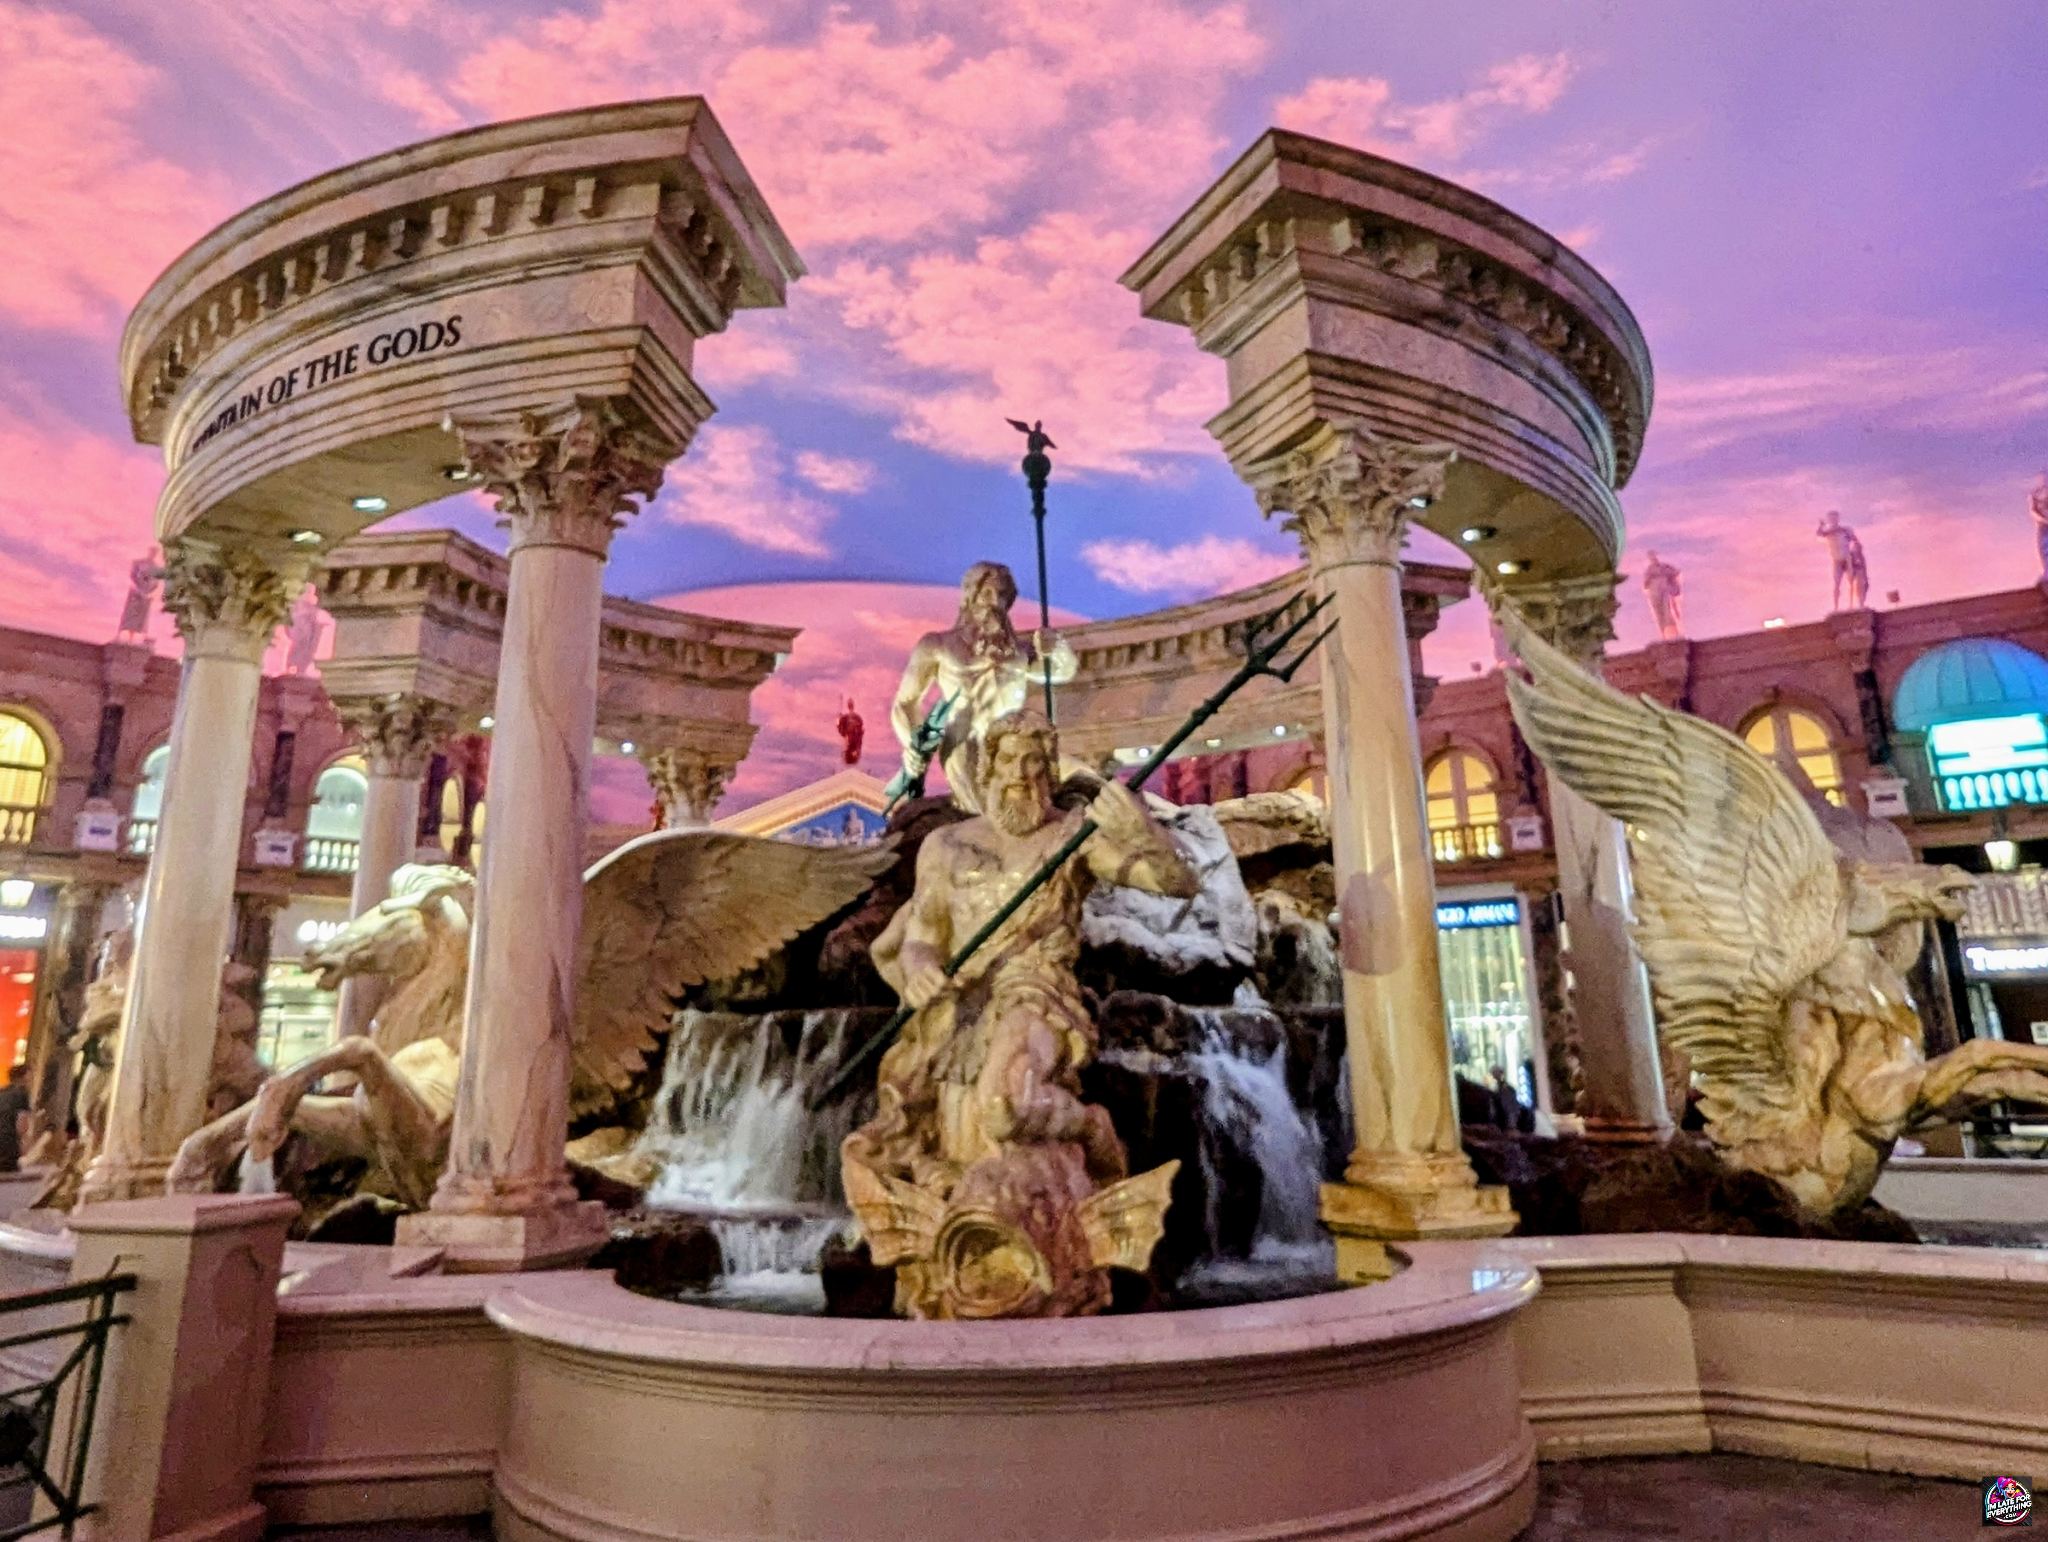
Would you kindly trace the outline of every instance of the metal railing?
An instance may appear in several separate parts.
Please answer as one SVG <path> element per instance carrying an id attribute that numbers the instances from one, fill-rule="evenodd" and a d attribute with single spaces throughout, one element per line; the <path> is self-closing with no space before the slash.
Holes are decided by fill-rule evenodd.
<path id="1" fill-rule="evenodd" d="M 153 851 L 159 822 L 155 819 L 131 818 L 128 822 L 124 849 L 131 855 L 149 856 Z"/>
<path id="2" fill-rule="evenodd" d="M 305 844 L 303 867 L 305 871 L 320 873 L 354 873 L 358 867 L 360 842 L 352 839 L 307 836 Z"/>
<path id="3" fill-rule="evenodd" d="M 99 1507 L 82 1499 L 108 1339 L 113 1329 L 131 1320 L 116 1309 L 116 1297 L 137 1287 L 134 1274 L 116 1274 L 48 1289 L 0 1297 L 0 1354 L 8 1357 L 8 1379 L 18 1383 L 0 1391 L 0 1542 L 53 1531 L 68 1539 L 79 1520 Z M 81 1318 L 5 1334 L 4 1319 L 63 1307 L 83 1303 Z M 17 1351 L 38 1345 L 58 1353 L 51 1364 L 28 1371 Z"/>
<path id="4" fill-rule="evenodd" d="M 1501 827 L 1497 822 L 1437 828 L 1430 831 L 1433 854 L 1437 862 L 1481 861 L 1498 859 L 1505 853 Z"/>

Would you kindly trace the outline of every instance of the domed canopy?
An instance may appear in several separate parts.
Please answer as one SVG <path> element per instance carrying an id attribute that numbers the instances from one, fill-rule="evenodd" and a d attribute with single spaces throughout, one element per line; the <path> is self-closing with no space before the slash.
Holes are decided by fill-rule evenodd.
<path id="1" fill-rule="evenodd" d="M 1923 731 L 1938 723 L 2008 717 L 2031 713 L 2048 713 L 2048 660 L 2017 644 L 1997 638 L 1972 638 L 1944 644 L 1926 652 L 1908 668 L 1895 693 L 1893 719 L 1900 731 Z"/>

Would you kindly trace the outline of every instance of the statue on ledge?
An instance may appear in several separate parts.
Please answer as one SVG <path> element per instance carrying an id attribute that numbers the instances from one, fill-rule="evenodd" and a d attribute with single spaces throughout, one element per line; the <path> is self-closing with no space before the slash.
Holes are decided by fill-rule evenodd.
<path id="1" fill-rule="evenodd" d="M 1806 800 L 1783 771 L 1727 731 L 1650 699 L 1624 696 L 1550 646 L 1504 604 L 1499 612 L 1530 677 L 1507 676 L 1511 706 L 1522 733 L 1552 775 L 1626 825 L 1633 864 L 1637 918 L 1634 936 L 1650 975 L 1661 1037 L 1688 1058 L 1701 1088 L 1707 1135 L 1725 1164 L 1773 1179 L 1816 1221 L 1857 1209 L 1871 1193 L 1896 1140 L 1915 1128 L 2002 1099 L 2048 1105 L 2048 1047 L 1980 1037 L 1930 1061 L 1907 980 L 1930 918 L 1958 919 L 1970 878 L 1957 868 L 1841 858 Z"/>
<path id="2" fill-rule="evenodd" d="M 1839 611 L 1844 608 L 1842 602 L 1845 585 L 1848 593 L 1848 610 L 1866 609 L 1869 580 L 1863 547 L 1853 528 L 1842 523 L 1839 512 L 1828 511 L 1815 533 L 1827 543 L 1831 554 L 1833 585 L 1832 609 Z"/>
<path id="3" fill-rule="evenodd" d="M 117 630 L 117 641 L 147 641 L 153 599 L 168 574 L 168 569 L 155 560 L 153 555 L 147 555 L 131 564 L 129 589 L 125 599 Z"/>
<path id="4" fill-rule="evenodd" d="M 914 745 L 934 686 L 939 702 L 951 701 L 937 753 L 957 808 L 978 813 L 983 738 L 998 719 L 1021 708 L 1042 678 L 1048 660 L 1055 685 L 1072 679 L 1076 671 L 1075 654 L 1057 635 L 1041 632 L 1028 644 L 1020 639 L 1010 619 L 1018 588 L 1009 569 L 1000 563 L 984 562 L 971 566 L 962 578 L 960 611 L 952 628 L 922 637 L 912 651 L 892 704 L 891 724 L 904 751 L 904 773 L 920 778 L 925 767 Z"/>
<path id="5" fill-rule="evenodd" d="M 1169 836 L 1122 783 L 1106 781 L 1087 809 L 1060 810 L 1053 798 L 1058 741 L 1048 720 L 1027 708 L 996 719 L 982 743 L 981 815 L 929 834 L 917 854 L 915 890 L 872 947 L 875 968 L 916 1012 L 880 1065 L 877 1115 L 842 1145 L 842 1183 L 876 1264 L 897 1268 L 896 1310 L 920 1319 L 1070 1316 L 1097 1313 L 1110 1302 L 1109 1266 L 1143 1269 L 1160 1237 L 1176 1162 L 1129 1178 L 1126 1151 L 1104 1109 L 1081 1100 L 1077 1073 L 1095 1055 L 1095 1028 L 1075 979 L 1085 899 L 1098 882 L 1190 899 L 1199 879 Z M 942 966 L 1091 815 L 1100 829 L 950 980 Z"/>
<path id="6" fill-rule="evenodd" d="M 1677 639 L 1683 633 L 1681 571 L 1674 565 L 1663 562 L 1653 550 L 1647 553 L 1648 558 L 1642 577 L 1642 584 L 1661 640 Z"/>

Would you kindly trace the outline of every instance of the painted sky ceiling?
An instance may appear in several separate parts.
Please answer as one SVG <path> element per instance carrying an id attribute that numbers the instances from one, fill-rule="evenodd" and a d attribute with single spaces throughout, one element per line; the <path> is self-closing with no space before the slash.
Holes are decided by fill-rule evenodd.
<path id="1" fill-rule="evenodd" d="M 1270 3 L 693 0 L 109 0 L 46 6 L 0 0 L 0 401 L 0 621 L 96 638 L 111 635 L 129 560 L 147 546 L 160 464 L 128 441 L 115 390 L 114 343 L 129 304 L 184 246 L 246 203 L 329 167 L 466 124 L 642 95 L 706 93 L 810 268 L 785 314 L 746 313 L 700 352 L 700 376 L 722 408 L 651 510 L 618 538 L 612 587 L 648 599 L 713 588 L 692 605 L 815 627 L 789 670 L 758 698 L 765 732 L 735 802 L 833 770 L 838 696 L 851 689 L 884 752 L 887 678 L 907 639 L 950 612 L 948 585 L 981 556 L 1030 570 L 1030 527 L 1009 417 L 1043 417 L 1057 441 L 1052 589 L 1063 610 L 1099 617 L 1183 600 L 1271 575 L 1290 561 L 1200 427 L 1224 402 L 1221 368 L 1176 328 L 1143 322 L 1114 277 L 1261 128 L 1274 122 L 1386 153 L 1481 190 L 1570 241 L 1614 282 L 1639 316 L 1657 362 L 1658 397 L 1642 467 L 1624 494 L 1634 572 L 1650 548 L 1684 569 L 1689 630 L 1705 636 L 1823 610 L 1829 570 L 1813 524 L 1834 507 L 1863 533 L 1877 598 L 1919 601 L 2027 582 L 2039 573 L 2025 494 L 2048 461 L 2048 287 L 2040 280 L 2048 191 L 2048 61 L 2035 0 L 1845 7 L 1829 3 Z M 1482 619 L 1470 604 L 1452 611 L 1429 653 L 1442 676 L 1490 658 Z M 488 515 L 459 501 L 419 518 L 493 538 Z M 1631 581 L 1620 623 L 1624 645 L 1647 639 L 1648 612 Z"/>

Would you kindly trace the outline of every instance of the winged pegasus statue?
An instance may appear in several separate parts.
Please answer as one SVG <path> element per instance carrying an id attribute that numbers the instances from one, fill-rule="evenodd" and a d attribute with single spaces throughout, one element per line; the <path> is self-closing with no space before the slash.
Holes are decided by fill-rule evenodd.
<path id="1" fill-rule="evenodd" d="M 293 1133 L 309 1142 L 308 1163 L 355 1158 L 368 1164 L 358 1192 L 380 1195 L 413 1209 L 425 1209 L 446 1163 L 460 1064 L 474 878 L 461 867 L 405 865 L 394 876 L 391 895 L 305 956 L 326 990 L 352 975 L 384 975 L 393 983 L 366 1036 L 349 1037 L 266 1082 L 256 1096 L 187 1138 L 169 1176 L 172 1191 L 214 1191 L 244 1156 L 261 1171 Z M 736 975 L 859 898 L 895 858 L 892 842 L 865 848 L 821 848 L 705 830 L 664 830 L 628 842 L 588 869 L 585 879 L 570 1098 L 572 1116 L 602 1114 L 633 1081 L 669 1024 L 676 997 L 693 985 Z M 318 1095 L 313 1088 L 337 1072 L 356 1077 L 348 1095 Z"/>
<path id="2" fill-rule="evenodd" d="M 1813 811 L 1785 773 L 1729 732 L 1693 716 L 1615 690 L 1538 637 L 1507 601 L 1496 607 L 1507 640 L 1529 673 L 1505 677 L 1516 722 L 1550 772 L 1626 827 L 1636 888 L 1635 940 L 1649 972 L 1662 1039 L 1688 1056 L 1700 1083 L 1708 1136 L 1728 1165 L 1770 1176 L 1817 1219 L 1855 1208 L 1868 1198 L 1896 1139 L 1916 1126 L 2002 1098 L 2048 1104 L 2048 1047 L 1978 1038 L 1929 1062 L 1906 976 L 1920 952 L 1926 919 L 1958 919 L 1970 878 L 1957 868 L 1855 861 L 1839 857 Z"/>

